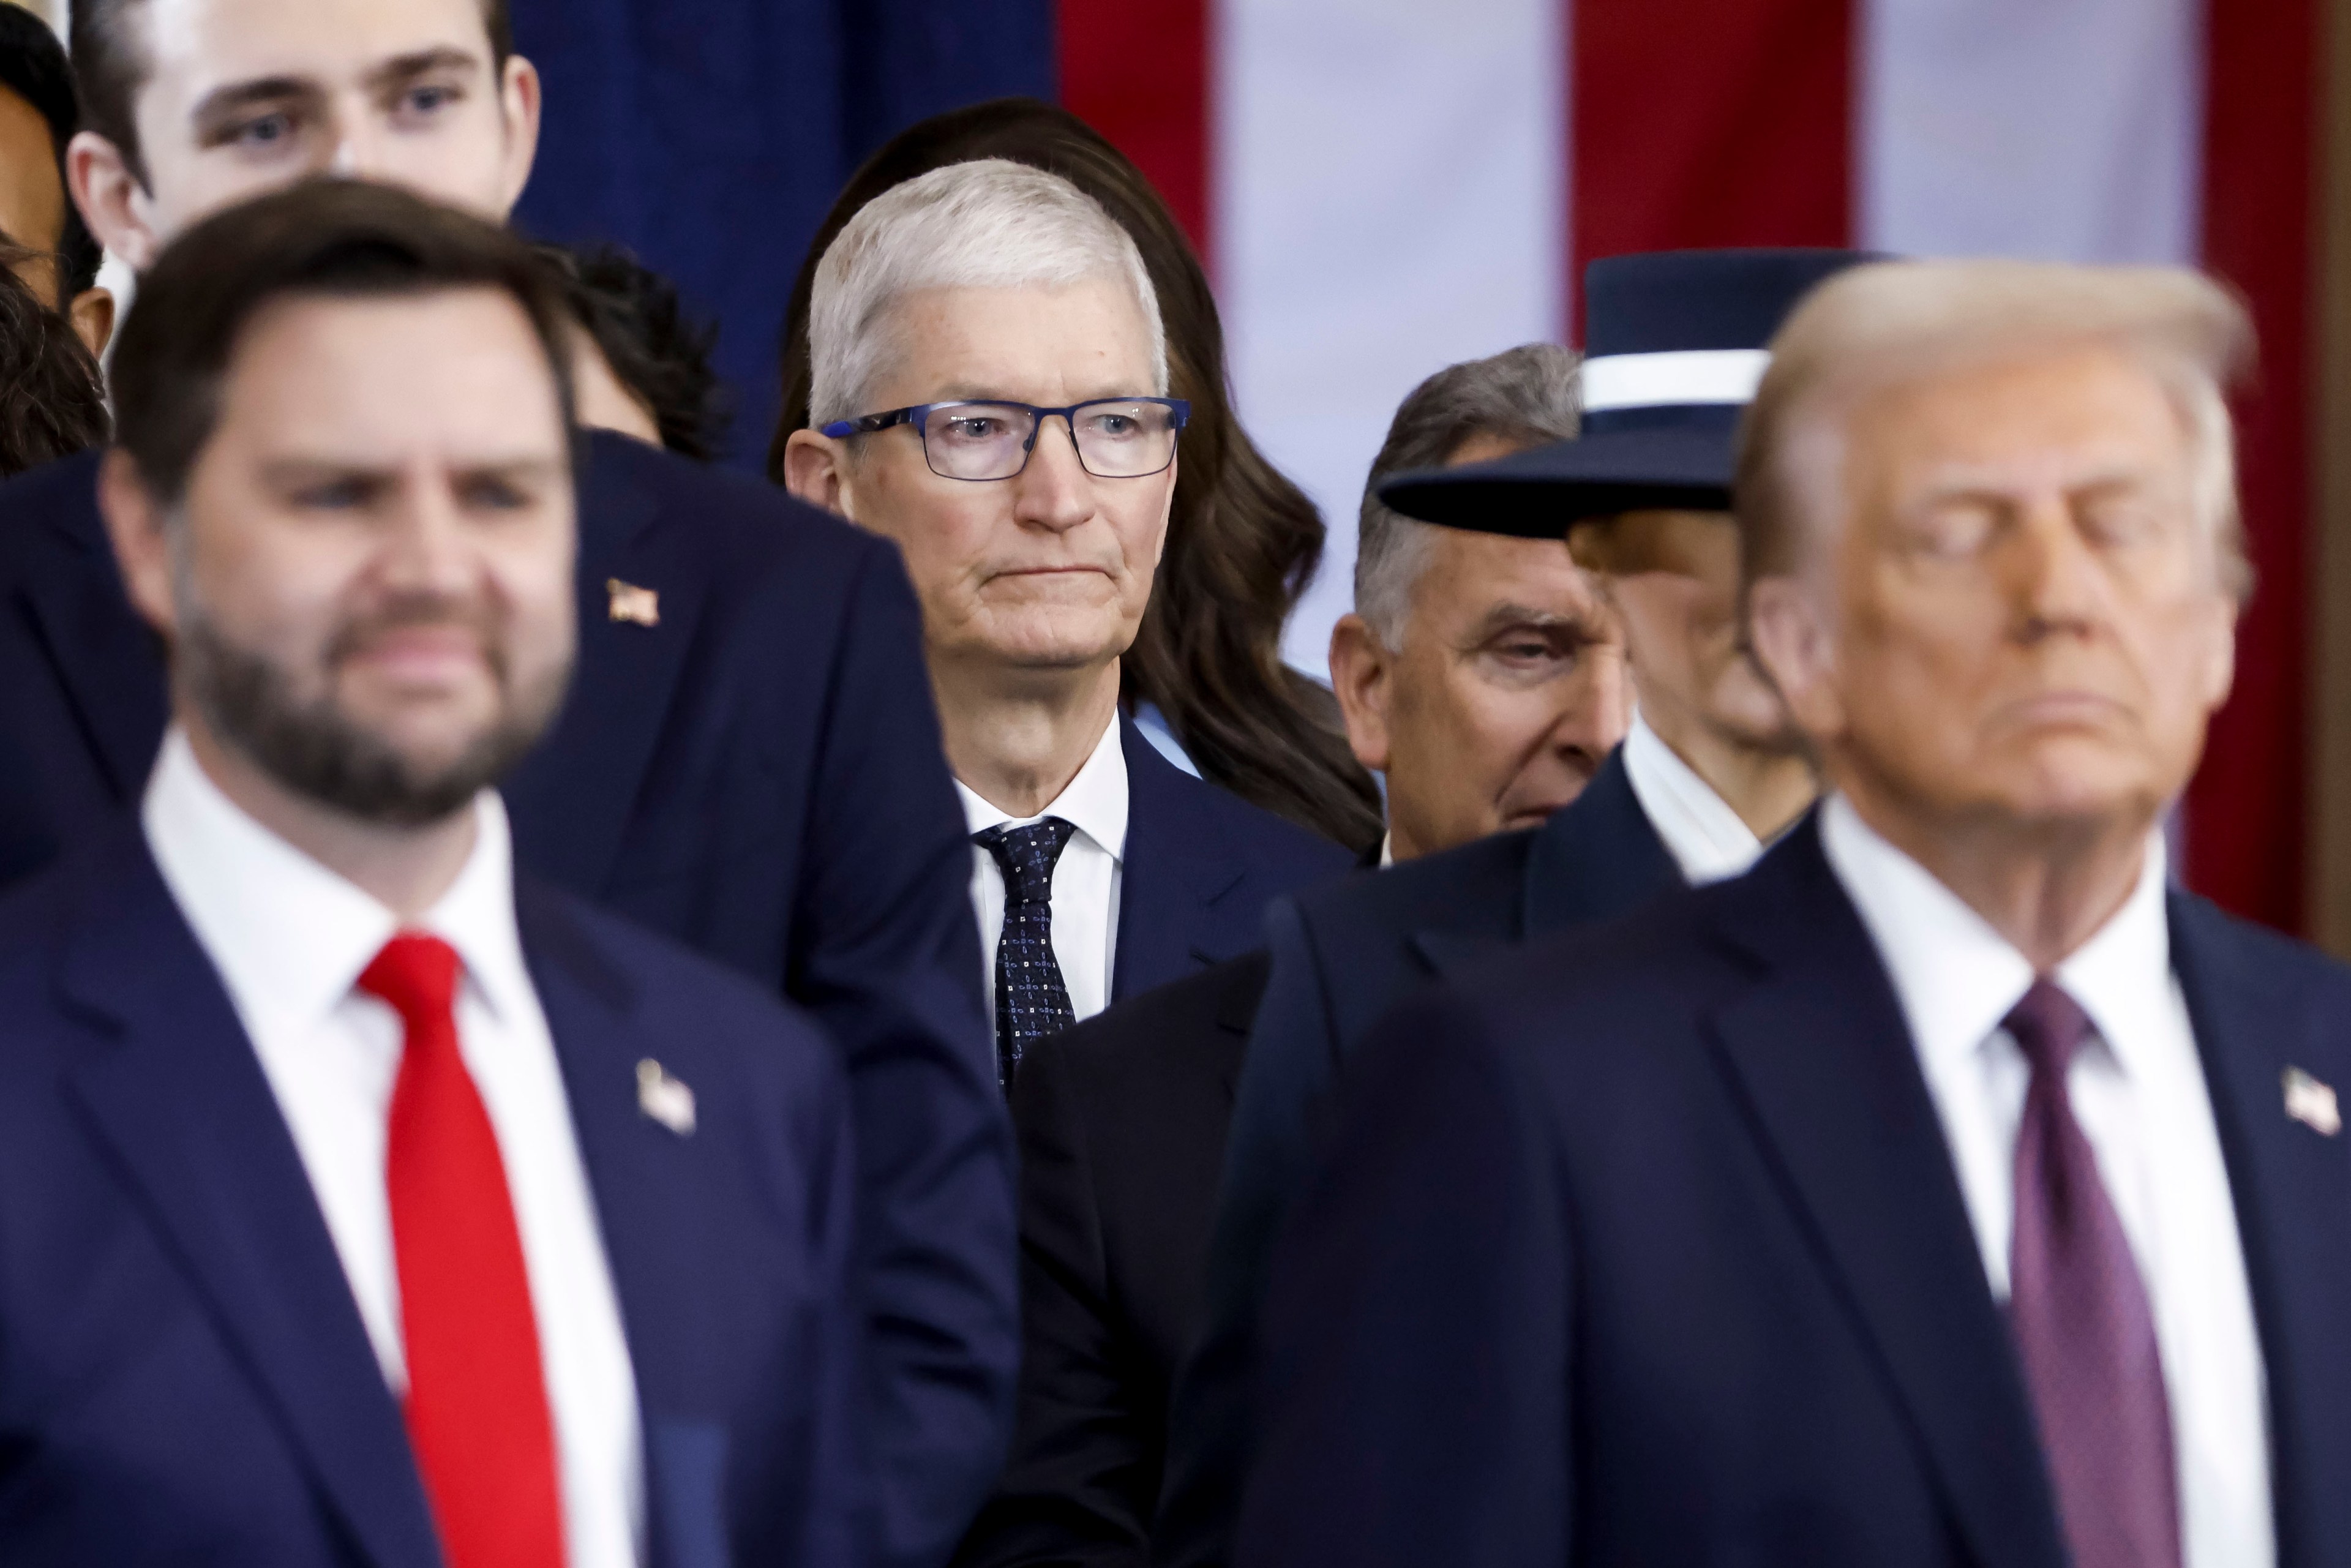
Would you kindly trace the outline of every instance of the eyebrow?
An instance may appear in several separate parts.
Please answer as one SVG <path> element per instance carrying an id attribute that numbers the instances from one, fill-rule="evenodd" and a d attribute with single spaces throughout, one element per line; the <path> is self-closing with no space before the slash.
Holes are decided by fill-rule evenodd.
<path id="1" fill-rule="evenodd" d="M 204 96 L 193 110 L 192 119 L 202 131 L 216 130 L 220 121 L 238 110 L 262 104 L 305 99 L 315 100 L 325 97 L 324 88 L 313 78 L 278 74 L 226 84 Z M 482 63 L 479 56 L 454 46 L 437 46 L 394 57 L 369 69 L 361 78 L 366 86 L 380 93 L 440 69 L 480 71 Z"/>
<path id="2" fill-rule="evenodd" d="M 362 78 L 367 85 L 379 90 L 400 86 L 441 69 L 479 72 L 484 63 L 477 54 L 452 46 L 436 46 L 393 57 L 369 70 Z"/>
<path id="3" fill-rule="evenodd" d="M 1543 610 L 1507 601 L 1490 608 L 1479 620 L 1471 632 L 1468 645 L 1477 646 L 1502 632 L 1518 628 L 1544 632 L 1564 632 L 1587 642 L 1600 640 L 1595 614 L 1589 612 L 1562 612 Z"/>

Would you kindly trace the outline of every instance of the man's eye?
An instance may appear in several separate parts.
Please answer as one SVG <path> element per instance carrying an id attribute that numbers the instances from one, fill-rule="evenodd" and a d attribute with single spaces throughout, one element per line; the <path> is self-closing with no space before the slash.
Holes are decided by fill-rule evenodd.
<path id="1" fill-rule="evenodd" d="M 509 481 L 500 478 L 486 476 L 468 481 L 461 488 L 461 498 L 467 507 L 474 510 L 506 511 L 519 510 L 528 504 L 528 497 L 522 489 Z"/>
<path id="2" fill-rule="evenodd" d="M 296 493 L 295 501 L 301 508 L 319 511 L 345 511 L 363 507 L 374 494 L 374 486 L 361 477 L 329 481 L 306 486 Z"/>
<path id="3" fill-rule="evenodd" d="M 246 146 L 266 148 L 290 139 L 294 135 L 296 128 L 293 117 L 289 111 L 279 111 L 239 123 L 232 129 L 228 140 L 235 143 Z"/>
<path id="4" fill-rule="evenodd" d="M 1937 508 L 1921 518 L 1912 532 L 1912 541 L 1920 553 L 1942 559 L 1959 559 L 1976 556 L 1987 546 L 1995 529 L 1996 518 L 1990 507 L 1972 506 L 1952 506 Z"/>
<path id="5" fill-rule="evenodd" d="M 462 95 L 455 88 L 445 84 L 413 88 L 403 97 L 402 107 L 409 112 L 422 116 L 431 116 L 456 103 Z"/>
<path id="6" fill-rule="evenodd" d="M 947 421 L 947 431 L 952 439 L 975 442 L 993 439 L 1004 433 L 1004 423 L 998 419 L 980 416 L 964 416 Z"/>

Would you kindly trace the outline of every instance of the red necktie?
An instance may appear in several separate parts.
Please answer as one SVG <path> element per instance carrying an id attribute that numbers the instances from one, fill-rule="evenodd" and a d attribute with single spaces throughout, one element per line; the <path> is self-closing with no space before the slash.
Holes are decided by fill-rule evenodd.
<path id="1" fill-rule="evenodd" d="M 403 1020 L 405 1040 L 390 1112 L 386 1180 L 400 1291 L 409 1387 L 403 1415 L 449 1568 L 562 1568 L 564 1547 L 555 1440 L 520 1239 L 494 1129 L 461 1055 L 453 1004 L 461 965 L 454 949 L 436 937 L 403 933 L 390 941 L 360 978 L 359 988 L 392 1006 Z"/>

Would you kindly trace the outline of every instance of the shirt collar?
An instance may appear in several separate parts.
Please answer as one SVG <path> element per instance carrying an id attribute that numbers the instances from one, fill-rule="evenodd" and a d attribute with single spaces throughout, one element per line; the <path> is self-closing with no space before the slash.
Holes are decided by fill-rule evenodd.
<path id="1" fill-rule="evenodd" d="M 1123 862 L 1130 804 L 1128 775 L 1122 743 L 1121 727 L 1114 714 L 1091 756 L 1057 798 L 1033 817 L 1019 820 L 997 807 L 958 779 L 955 783 L 965 811 L 968 831 L 974 835 L 991 828 L 1025 826 L 1050 816 L 1067 821 L 1115 861 Z"/>
<path id="2" fill-rule="evenodd" d="M 1760 857 L 1763 846 L 1757 836 L 1719 794 L 1649 727 L 1636 706 L 1624 743 L 1624 759 L 1628 779 L 1639 804 L 1687 881 L 1698 886 L 1741 874 Z"/>
<path id="3" fill-rule="evenodd" d="M 2029 961 L 1932 873 L 1871 828 L 1843 796 L 1828 799 L 1820 812 L 1823 849 L 1885 962 L 1921 1058 L 1932 1070 L 1947 1067 L 1977 1050 L 1995 1033 L 2036 977 Z M 2170 987 L 2166 890 L 2167 853 L 2159 832 L 2152 835 L 2138 882 L 2125 904 L 2093 936 L 2058 967 L 2056 980 L 2085 1011 L 2126 1071 L 2147 1033 L 2128 1023 Z"/>
<path id="4" fill-rule="evenodd" d="M 266 1005 L 280 1014 L 308 1020 L 325 1018 L 350 994 L 361 973 L 401 926 L 392 912 L 371 895 L 288 843 L 238 808 L 205 774 L 183 730 L 175 726 L 167 736 L 142 803 L 142 828 L 169 889 L 239 1003 Z M 474 850 L 447 893 L 412 926 L 447 941 L 460 956 L 468 979 L 493 1011 L 506 1016 L 525 1004 L 530 988 L 514 915 L 510 831 L 501 800 L 486 789 L 475 802 L 477 830 Z"/>

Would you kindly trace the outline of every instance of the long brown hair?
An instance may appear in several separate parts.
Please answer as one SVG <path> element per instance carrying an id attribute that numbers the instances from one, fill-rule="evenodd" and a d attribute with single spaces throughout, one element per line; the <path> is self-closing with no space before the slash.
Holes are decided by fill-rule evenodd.
<path id="1" fill-rule="evenodd" d="M 934 117 L 907 130 L 880 150 L 852 176 L 815 236 L 791 293 L 781 362 L 782 412 L 768 461 L 770 476 L 783 483 L 785 442 L 808 423 L 810 382 L 807 327 L 815 265 L 849 219 L 880 193 L 940 166 L 987 157 L 1008 158 L 1062 176 L 1094 198 L 1135 238 L 1157 292 L 1167 339 L 1172 393 L 1192 402 L 1164 555 L 1137 640 L 1122 661 L 1123 698 L 1156 704 L 1206 778 L 1263 807 L 1360 852 L 1377 842 L 1384 826 L 1375 787 L 1349 750 L 1331 693 L 1280 660 L 1281 626 L 1322 556 L 1325 526 L 1312 503 L 1259 452 L 1240 427 L 1229 402 L 1221 325 L 1205 270 L 1166 207 L 1139 169 L 1068 110 L 1031 99 L 1003 99 Z"/>

